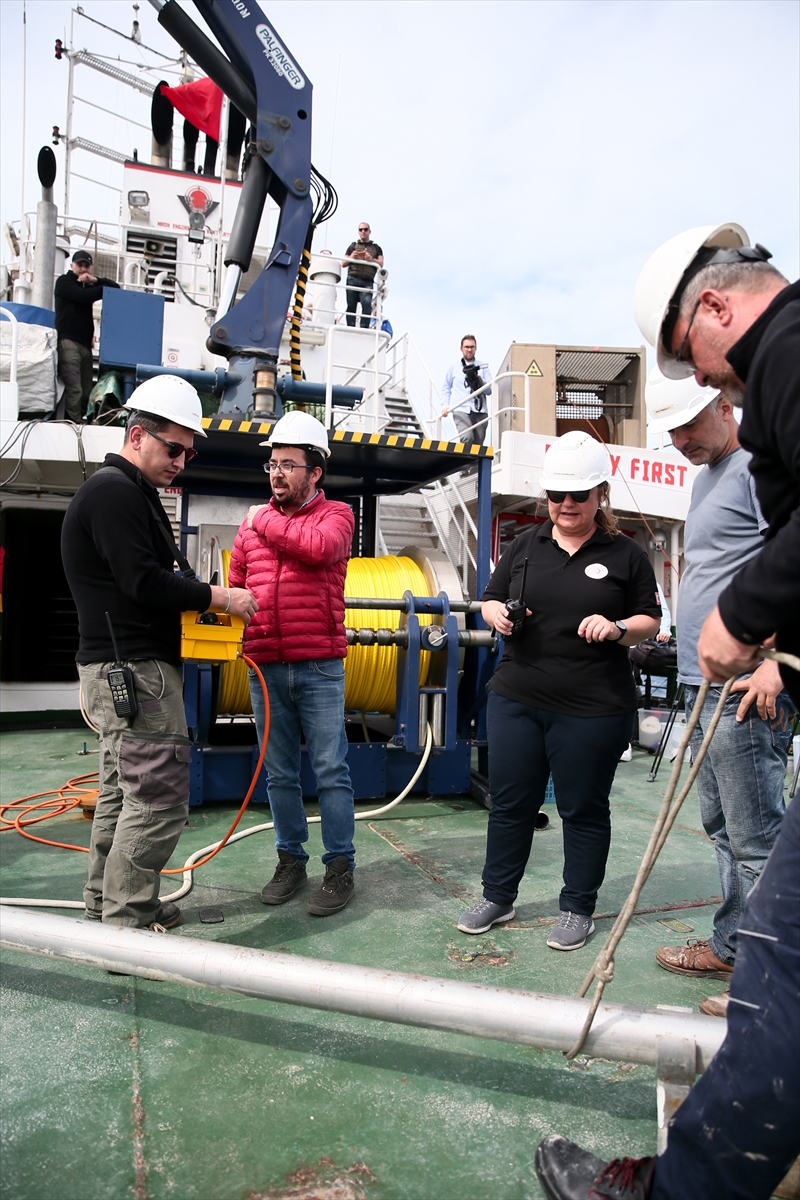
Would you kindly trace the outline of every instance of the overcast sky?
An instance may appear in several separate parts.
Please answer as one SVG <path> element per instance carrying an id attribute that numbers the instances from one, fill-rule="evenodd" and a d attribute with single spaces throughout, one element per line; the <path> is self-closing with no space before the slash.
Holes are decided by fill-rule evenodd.
<path id="1" fill-rule="evenodd" d="M 476 333 L 480 353 L 495 369 L 511 341 L 628 346 L 643 342 L 632 318 L 632 291 L 641 266 L 658 244 L 686 227 L 733 219 L 774 252 L 774 262 L 793 281 L 799 264 L 798 4 L 793 0 L 540 0 L 536 2 L 395 0 L 261 0 L 269 19 L 314 86 L 314 161 L 339 190 L 340 208 L 327 230 L 328 247 L 342 253 L 361 219 L 369 220 L 390 272 L 388 313 L 396 332 L 410 331 L 438 382 L 455 356 L 462 333 Z M 68 37 L 71 5 L 65 0 L 28 0 L 25 205 L 34 209 L 39 196 L 34 159 L 55 125 L 65 126 L 67 63 L 54 60 L 53 39 Z M 2 67 L 2 221 L 18 221 L 21 197 L 22 65 L 22 1 L 2 0 L 0 11 Z M 148 162 L 150 133 L 80 104 L 74 133 L 128 151 L 135 145 Z M 75 76 L 80 94 L 148 124 L 148 99 L 81 66 Z M 77 18 L 75 44 L 137 63 L 158 58 Z M 73 211 L 116 220 L 118 195 L 75 181 Z M 128 0 L 83 0 L 85 13 L 130 33 L 134 11 Z M 173 56 L 176 50 L 147 0 L 139 0 L 142 41 Z M 82 153 L 75 160 L 76 170 L 108 183 L 119 183 L 119 167 Z"/>

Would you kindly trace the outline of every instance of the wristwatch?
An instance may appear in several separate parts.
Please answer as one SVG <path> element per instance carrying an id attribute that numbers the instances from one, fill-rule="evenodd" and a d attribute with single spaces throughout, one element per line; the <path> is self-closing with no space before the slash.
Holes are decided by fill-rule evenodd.
<path id="1" fill-rule="evenodd" d="M 628 628 L 625 622 L 621 620 L 614 621 L 616 626 L 620 631 L 620 637 L 616 640 L 620 640 L 628 633 Z"/>

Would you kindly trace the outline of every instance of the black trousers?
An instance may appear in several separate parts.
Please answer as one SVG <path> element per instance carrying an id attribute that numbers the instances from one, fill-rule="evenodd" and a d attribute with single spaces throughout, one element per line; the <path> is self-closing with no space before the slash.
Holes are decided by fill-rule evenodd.
<path id="1" fill-rule="evenodd" d="M 634 714 L 590 717 L 570 716 L 512 701 L 490 689 L 487 716 L 490 788 L 492 803 L 488 824 L 486 860 L 482 880 L 485 898 L 504 905 L 514 901 L 531 852 L 536 816 L 544 800 L 548 777 L 552 774 L 557 807 L 563 823 L 564 865 L 560 910 L 591 916 L 606 867 L 611 835 L 609 797 L 618 761 L 630 741 Z"/>
<path id="2" fill-rule="evenodd" d="M 797 798 L 788 806 L 778 838 L 758 882 L 748 896 L 737 934 L 737 954 L 731 982 L 725 1041 L 671 1122 L 666 1152 L 658 1159 L 651 1200 L 709 1200 L 712 1196 L 733 1200 L 767 1200 L 800 1152 L 800 802 Z"/>
<path id="3" fill-rule="evenodd" d="M 347 307 L 346 312 L 346 322 L 348 326 L 355 326 L 357 309 L 360 304 L 361 308 L 360 328 L 369 328 L 372 316 L 373 285 L 370 281 L 358 279 L 348 283 L 346 290 Z"/>

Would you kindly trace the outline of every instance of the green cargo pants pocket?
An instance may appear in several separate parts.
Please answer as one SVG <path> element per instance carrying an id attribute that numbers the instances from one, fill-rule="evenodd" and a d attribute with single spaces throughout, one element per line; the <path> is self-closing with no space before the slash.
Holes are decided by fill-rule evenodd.
<path id="1" fill-rule="evenodd" d="M 123 737 L 120 744 L 119 775 L 129 787 L 135 798 L 150 805 L 154 809 L 167 809 L 189 801 L 189 766 L 191 759 L 191 750 L 189 746 L 172 743 L 148 742 Z"/>

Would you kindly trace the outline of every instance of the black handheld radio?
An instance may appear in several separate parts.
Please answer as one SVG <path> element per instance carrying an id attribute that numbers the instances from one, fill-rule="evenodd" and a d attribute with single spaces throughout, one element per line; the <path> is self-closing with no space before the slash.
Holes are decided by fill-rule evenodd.
<path id="1" fill-rule="evenodd" d="M 528 559 L 526 556 L 523 566 L 522 578 L 519 598 L 515 600 L 508 600 L 505 605 L 506 611 L 509 619 L 512 623 L 512 630 L 507 634 L 503 635 L 505 640 L 511 640 L 518 636 L 527 613 L 527 608 L 524 598 L 528 563 Z"/>
<path id="2" fill-rule="evenodd" d="M 138 707 L 134 684 L 133 674 L 129 667 L 124 666 L 121 661 L 109 613 L 105 612 L 115 657 L 115 662 L 107 674 L 107 678 L 111 691 L 115 712 L 118 717 L 126 717 L 132 720 L 136 715 Z"/>

